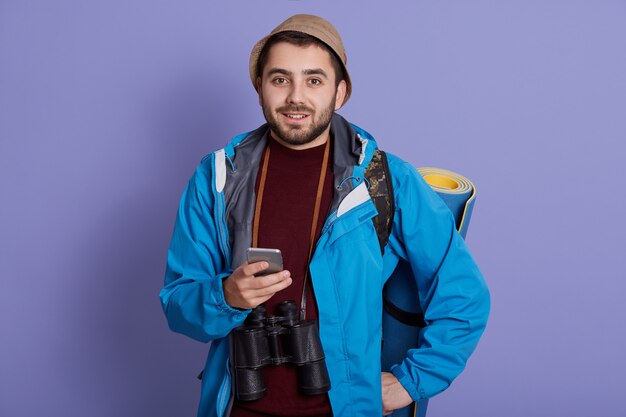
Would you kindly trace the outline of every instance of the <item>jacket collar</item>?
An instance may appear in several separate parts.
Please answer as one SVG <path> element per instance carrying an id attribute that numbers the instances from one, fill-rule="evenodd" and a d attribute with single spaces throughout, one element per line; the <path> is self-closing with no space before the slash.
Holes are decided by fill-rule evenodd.
<path id="1" fill-rule="evenodd" d="M 376 143 L 373 137 L 369 133 L 355 125 L 351 124 L 339 114 L 334 113 L 331 122 L 331 134 L 334 138 L 334 166 L 339 167 L 346 168 L 358 165 L 367 165 L 376 147 Z M 226 158 L 230 161 L 232 170 L 236 170 L 235 163 L 237 148 L 245 144 L 244 148 L 252 148 L 260 149 L 259 145 L 265 146 L 269 132 L 269 127 L 267 123 L 252 131 L 235 136 L 224 149 Z"/>

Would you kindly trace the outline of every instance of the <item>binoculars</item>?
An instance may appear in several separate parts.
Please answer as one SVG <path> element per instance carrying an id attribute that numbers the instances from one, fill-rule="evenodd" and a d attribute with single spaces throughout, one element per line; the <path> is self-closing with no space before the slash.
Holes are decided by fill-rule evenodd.
<path id="1" fill-rule="evenodd" d="M 294 301 L 285 301 L 278 305 L 278 316 L 265 317 L 266 308 L 261 304 L 251 312 L 242 326 L 235 328 L 233 332 L 234 356 L 237 395 L 240 400 L 249 401 L 260 399 L 265 395 L 267 390 L 263 379 L 262 368 L 272 365 L 290 364 L 297 366 L 297 379 L 300 392 L 305 395 L 314 395 L 329 392 L 330 382 L 317 326 L 315 320 L 296 320 L 297 307 Z"/>

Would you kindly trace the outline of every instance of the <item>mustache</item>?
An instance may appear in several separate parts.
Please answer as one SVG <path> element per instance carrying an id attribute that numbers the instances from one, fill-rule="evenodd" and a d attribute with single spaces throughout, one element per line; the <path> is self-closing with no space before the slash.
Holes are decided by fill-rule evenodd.
<path id="1" fill-rule="evenodd" d="M 313 110 L 309 108 L 306 106 L 284 106 L 277 109 L 277 111 L 281 113 L 287 113 L 291 112 L 296 113 L 313 113 Z"/>

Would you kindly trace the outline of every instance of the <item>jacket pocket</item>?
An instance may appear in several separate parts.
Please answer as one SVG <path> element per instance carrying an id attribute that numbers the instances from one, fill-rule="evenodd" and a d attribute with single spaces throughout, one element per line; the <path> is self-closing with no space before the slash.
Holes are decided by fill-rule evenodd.
<path id="1" fill-rule="evenodd" d="M 329 245 L 333 245 L 336 241 L 344 236 L 352 240 L 367 240 L 373 237 L 377 242 L 377 237 L 375 229 L 373 225 L 372 218 L 378 214 L 372 201 L 369 200 L 354 208 L 349 212 L 344 214 L 340 217 L 336 218 L 332 225 L 329 237 Z"/>

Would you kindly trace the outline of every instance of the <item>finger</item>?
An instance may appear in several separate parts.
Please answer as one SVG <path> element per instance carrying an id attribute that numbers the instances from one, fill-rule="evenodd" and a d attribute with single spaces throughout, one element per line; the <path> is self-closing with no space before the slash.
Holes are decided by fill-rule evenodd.
<path id="1" fill-rule="evenodd" d="M 269 287 L 285 280 L 285 279 L 290 278 L 290 271 L 284 270 L 279 272 L 260 277 L 255 278 L 254 283 L 254 287 L 258 289 Z"/>
<path id="2" fill-rule="evenodd" d="M 278 292 L 283 289 L 281 289 L 274 292 L 272 292 L 264 296 L 257 298 L 254 299 L 255 304 L 257 305 L 262 304 L 266 302 L 270 299 Z"/>
<path id="3" fill-rule="evenodd" d="M 293 282 L 292 278 L 289 276 L 272 285 L 265 287 L 261 287 L 257 289 L 249 289 L 248 294 L 255 304 L 260 304 L 265 302 L 271 298 L 274 294 L 290 286 Z"/>
<path id="4" fill-rule="evenodd" d="M 261 297 L 267 297 L 267 299 L 271 298 L 274 294 L 290 286 L 293 282 L 291 277 L 287 277 L 272 285 L 265 287 L 257 289 L 255 295 Z"/>
<path id="5" fill-rule="evenodd" d="M 242 272 L 247 276 L 252 276 L 268 268 L 269 267 L 269 263 L 265 261 L 259 261 L 261 262 L 248 263 L 250 264 L 247 263 L 242 266 Z"/>

